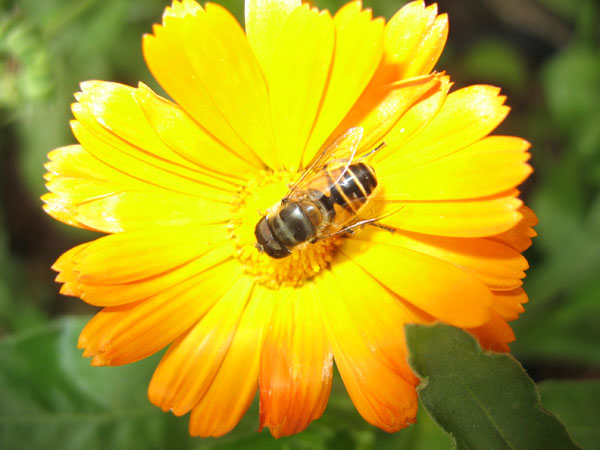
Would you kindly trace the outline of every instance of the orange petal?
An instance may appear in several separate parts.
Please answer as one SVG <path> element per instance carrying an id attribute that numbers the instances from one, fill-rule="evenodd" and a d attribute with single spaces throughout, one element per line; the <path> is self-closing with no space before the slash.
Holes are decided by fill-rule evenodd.
<path id="1" fill-rule="evenodd" d="M 55 281 L 65 284 L 61 288 L 60 293 L 64 295 L 77 296 L 81 295 L 81 291 L 79 288 L 79 284 L 77 281 L 77 272 L 75 269 L 75 265 L 72 258 L 81 251 L 90 245 L 90 243 L 85 243 L 72 248 L 61 255 L 51 267 L 53 270 L 58 272 Z"/>
<path id="2" fill-rule="evenodd" d="M 508 321 L 517 319 L 520 313 L 524 312 L 523 304 L 528 303 L 528 297 L 523 288 L 519 288 L 509 291 L 497 291 L 493 292 L 494 296 L 493 310 L 497 313 L 504 319 Z"/>
<path id="3" fill-rule="evenodd" d="M 408 4 L 398 11 L 385 26 L 384 55 L 382 63 L 374 79 L 384 83 L 429 73 L 435 65 L 445 45 L 448 31 L 448 22 L 446 14 L 437 15 L 437 4 L 426 7 L 423 1 L 415 1 Z"/>
<path id="4" fill-rule="evenodd" d="M 245 308 L 252 293 L 253 279 L 244 275 L 236 283 L 230 284 L 231 288 L 215 305 L 201 321 L 173 343 L 159 364 L 150 382 L 148 394 L 151 402 L 160 407 L 165 411 L 170 410 L 177 415 L 182 415 L 194 408 L 206 393 L 225 357 L 237 331 Z"/>
<path id="5" fill-rule="evenodd" d="M 498 290 L 509 290 L 517 288 L 521 285 L 521 279 L 525 277 L 525 271 L 528 267 L 527 261 L 520 253 L 509 247 L 486 239 L 468 238 L 452 238 L 413 233 L 399 230 L 392 234 L 388 232 L 372 228 L 357 234 L 356 239 L 367 242 L 375 242 L 411 250 L 425 254 L 449 263 L 461 269 L 473 274 L 490 288 Z"/>
<path id="6" fill-rule="evenodd" d="M 493 299 L 490 290 L 472 274 L 444 261 L 422 253 L 386 243 L 348 239 L 340 251 L 361 267 L 375 279 L 393 292 L 423 311 L 454 326 L 463 327 L 473 327 L 481 325 L 489 320 L 489 312 Z M 389 233 L 381 233 L 380 239 L 393 242 L 394 237 Z"/>
<path id="7" fill-rule="evenodd" d="M 94 241 L 72 257 L 80 283 L 102 285 L 126 283 L 149 278 L 168 271 L 192 260 L 209 250 L 215 245 L 228 240 L 228 234 L 224 225 L 208 225 L 204 226 L 171 228 L 152 228 L 114 234 L 102 237 Z"/>
<path id="8" fill-rule="evenodd" d="M 507 352 L 510 350 L 507 344 L 515 340 L 515 336 L 511 328 L 502 317 L 492 311 L 491 314 L 491 320 L 485 324 L 479 327 L 470 329 L 468 331 L 475 335 L 484 349 L 487 350 L 499 352 Z"/>
<path id="9" fill-rule="evenodd" d="M 186 282 L 199 274 L 216 266 L 231 258 L 234 253 L 234 246 L 232 241 L 228 240 L 223 243 L 212 246 L 204 253 L 189 262 L 160 274 L 143 279 L 121 284 L 79 284 L 80 297 L 88 303 L 98 306 L 116 306 L 134 302 L 148 298 L 156 294 L 173 287 L 180 283 Z"/>
<path id="10" fill-rule="evenodd" d="M 229 285 L 239 279 L 243 271 L 240 265 L 234 261 L 230 261 L 167 288 L 145 300 L 120 306 L 103 308 L 84 328 L 79 339 L 78 348 L 85 348 L 84 357 L 93 356 L 92 365 L 120 365 L 134 362 L 149 356 L 163 348 L 182 334 L 204 316 L 225 293 Z"/>
<path id="11" fill-rule="evenodd" d="M 340 291 L 333 275 L 325 270 L 313 285 L 313 294 L 318 305 L 322 308 L 327 335 L 333 349 L 335 361 L 347 390 L 358 411 L 366 421 L 388 432 L 395 432 L 415 421 L 417 406 L 417 396 L 414 386 L 387 366 L 368 344 L 352 317 L 348 311 L 347 301 Z M 374 305 L 378 306 L 377 299 Z"/>
<path id="12" fill-rule="evenodd" d="M 263 343 L 259 383 L 260 387 L 260 428 L 267 426 L 275 438 L 297 433 L 305 429 L 309 423 L 322 415 L 328 400 L 332 381 L 332 354 L 324 332 L 319 309 L 309 289 L 305 288 L 299 291 L 295 289 L 279 291 L 280 300 L 277 305 Z"/>
<path id="13" fill-rule="evenodd" d="M 257 389 L 264 328 L 268 323 L 274 306 L 280 299 L 279 292 L 257 285 L 245 310 L 230 347 L 206 393 L 192 411 L 189 426 L 191 435 L 206 437 L 210 436 L 217 437 L 229 432 L 236 425 L 250 405 L 253 399 Z"/>
<path id="14" fill-rule="evenodd" d="M 319 113 L 303 157 L 303 166 L 308 163 L 346 115 L 358 98 L 369 82 L 379 63 L 383 52 L 383 31 L 384 23 L 382 19 L 372 20 L 372 14 L 370 10 L 361 10 L 361 4 L 358 0 L 347 4 L 338 11 L 334 17 L 336 36 L 335 50 L 329 80 Z"/>
<path id="15" fill-rule="evenodd" d="M 397 213 L 382 220 L 386 225 L 409 231 L 442 236 L 467 237 L 486 237 L 505 232 L 515 226 L 522 219 L 519 211 L 522 201 L 514 197 L 515 193 L 511 195 L 498 196 L 467 201 L 423 202 L 389 203 L 385 208 L 391 212 L 396 211 L 401 208 Z M 385 216 L 386 210 L 381 213 Z"/>
<path id="16" fill-rule="evenodd" d="M 285 38 L 283 31 L 285 25 L 291 13 L 302 4 L 301 0 L 247 0 L 245 3 L 245 27 L 248 41 L 265 74 L 271 74 L 276 71 L 280 61 L 275 54 L 278 42 L 281 38 Z"/>
<path id="17" fill-rule="evenodd" d="M 272 168 L 281 168 L 281 162 L 276 159 L 275 144 L 267 87 L 260 67 L 249 45 L 244 32 L 232 15 L 220 6 L 208 3 L 205 10 L 199 9 L 192 14 L 165 17 L 162 26 L 154 26 L 154 35 L 145 35 L 143 43 L 144 56 L 151 72 L 168 94 L 204 128 L 234 152 L 253 164 L 263 161 Z M 189 45 L 181 45 L 182 42 L 193 43 Z"/>
<path id="18" fill-rule="evenodd" d="M 429 200 L 454 200 L 483 197 L 511 189 L 523 182 L 532 171 L 531 167 L 526 163 L 530 156 L 526 151 L 529 147 L 529 143 L 519 138 L 506 136 L 489 136 L 451 155 L 407 169 L 383 163 L 377 173 L 386 190 L 386 198 L 392 199 Z"/>
<path id="19" fill-rule="evenodd" d="M 441 108 L 433 118 L 423 127 L 422 121 L 429 118 L 423 114 L 407 115 L 400 120 L 386 138 L 386 143 L 393 148 L 384 162 L 391 167 L 384 169 L 390 173 L 415 167 L 440 158 L 476 142 L 487 135 L 501 123 L 509 112 L 509 108 L 503 105 L 505 97 L 499 95 L 499 88 L 482 85 L 474 85 L 455 91 L 447 96 Z M 407 142 L 402 142 L 401 149 L 393 133 L 398 132 L 404 132 L 415 129 L 421 129 Z"/>
<path id="20" fill-rule="evenodd" d="M 524 251 L 531 246 L 532 240 L 537 234 L 533 228 L 537 223 L 537 218 L 534 212 L 529 208 L 522 204 L 518 211 L 522 215 L 522 219 L 512 228 L 500 234 L 491 237 L 490 239 L 500 242 L 511 247 L 520 252 Z"/>
<path id="21" fill-rule="evenodd" d="M 344 299 L 346 307 L 366 345 L 380 361 L 395 373 L 411 384 L 416 385 L 417 379 L 407 364 L 407 352 L 404 333 L 404 324 L 411 323 L 426 323 L 431 322 L 432 318 L 395 295 L 348 258 L 341 253 L 336 259 L 331 269 Z"/>
<path id="22" fill-rule="evenodd" d="M 333 21 L 328 12 L 320 13 L 304 4 L 289 14 L 279 37 L 269 44 L 274 47 L 274 57 L 277 62 L 277 66 L 272 66 L 272 70 L 265 73 L 269 86 L 271 105 L 278 146 L 282 161 L 287 168 L 297 169 L 301 163 L 301 157 L 314 124 L 328 78 L 334 48 L 335 36 Z"/>

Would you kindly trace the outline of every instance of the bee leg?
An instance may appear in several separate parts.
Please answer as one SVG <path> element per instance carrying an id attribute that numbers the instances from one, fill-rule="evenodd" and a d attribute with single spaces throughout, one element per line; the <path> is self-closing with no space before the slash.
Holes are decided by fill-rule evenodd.
<path id="1" fill-rule="evenodd" d="M 369 225 L 377 227 L 385 230 L 388 231 L 393 234 L 396 230 L 395 228 L 390 227 L 380 224 L 376 222 L 370 222 Z"/>

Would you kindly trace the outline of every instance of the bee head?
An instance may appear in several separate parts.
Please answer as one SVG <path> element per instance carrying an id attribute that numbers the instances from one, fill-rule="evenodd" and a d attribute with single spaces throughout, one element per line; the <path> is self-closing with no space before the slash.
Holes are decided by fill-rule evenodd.
<path id="1" fill-rule="evenodd" d="M 267 220 L 266 216 L 263 216 L 256 225 L 255 230 L 255 235 L 258 242 L 254 245 L 259 251 L 264 252 L 269 256 L 276 259 L 283 258 L 290 255 L 291 251 L 286 247 L 275 237 Z"/>

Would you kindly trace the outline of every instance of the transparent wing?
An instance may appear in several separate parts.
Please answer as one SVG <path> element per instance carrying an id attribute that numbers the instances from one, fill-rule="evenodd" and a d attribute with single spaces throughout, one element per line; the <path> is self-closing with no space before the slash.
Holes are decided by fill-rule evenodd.
<path id="1" fill-rule="evenodd" d="M 359 144 L 363 136 L 363 127 L 354 127 L 349 129 L 338 137 L 311 161 L 303 172 L 290 188 L 285 198 L 290 198 L 297 190 L 302 191 L 304 186 L 312 179 L 317 176 L 324 170 L 330 166 L 335 164 L 346 165 L 340 176 L 344 174 L 347 168 L 354 159 Z M 339 179 L 334 182 L 337 183 Z"/>
<path id="2" fill-rule="evenodd" d="M 355 214 L 347 216 L 346 220 L 330 224 L 313 242 L 327 239 L 334 236 L 348 233 L 351 234 L 355 231 L 367 225 L 374 225 L 392 232 L 396 229 L 385 225 L 385 219 L 400 212 L 405 207 L 404 203 L 395 202 L 391 203 L 382 196 L 374 196 Z"/>

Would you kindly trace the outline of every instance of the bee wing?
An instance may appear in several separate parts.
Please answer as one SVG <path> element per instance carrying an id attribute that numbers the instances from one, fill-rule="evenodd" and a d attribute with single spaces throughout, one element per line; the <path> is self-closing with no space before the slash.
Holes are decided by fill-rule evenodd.
<path id="1" fill-rule="evenodd" d="M 344 174 L 354 158 L 359 144 L 362 138 L 364 129 L 361 127 L 354 127 L 349 129 L 338 137 L 311 161 L 303 172 L 290 188 L 285 198 L 291 197 L 296 190 L 302 190 L 303 186 L 330 165 L 335 163 L 339 163 L 345 165 L 344 169 L 341 173 L 340 177 Z M 334 182 L 339 182 L 339 179 Z"/>
<path id="2" fill-rule="evenodd" d="M 396 229 L 388 226 L 380 222 L 393 215 L 399 212 L 405 207 L 405 203 L 396 203 L 390 204 L 383 196 L 377 196 L 369 200 L 369 202 L 354 215 L 344 222 L 332 224 L 326 231 L 314 241 L 324 240 L 334 236 L 347 233 L 351 233 L 356 229 L 360 228 L 370 224 L 386 229 L 392 232 Z"/>

